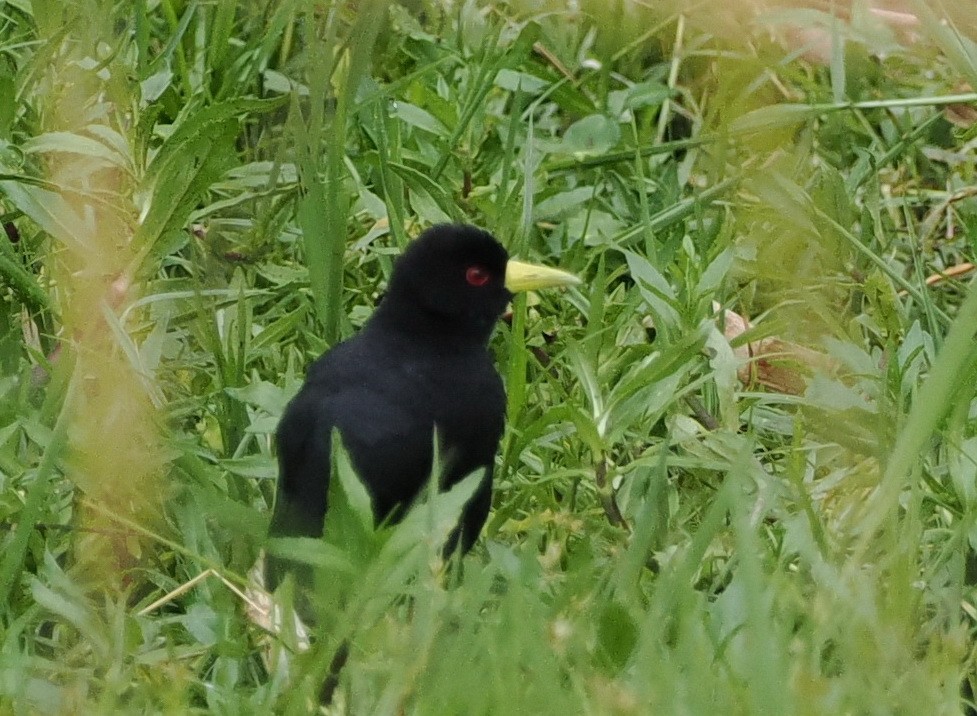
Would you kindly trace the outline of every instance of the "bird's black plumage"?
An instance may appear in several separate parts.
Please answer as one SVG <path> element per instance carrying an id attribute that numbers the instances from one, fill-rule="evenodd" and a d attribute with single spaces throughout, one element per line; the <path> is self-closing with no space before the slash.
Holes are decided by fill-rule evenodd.
<path id="1" fill-rule="evenodd" d="M 321 536 L 327 507 L 332 429 L 337 427 L 355 469 L 371 495 L 376 520 L 397 519 L 428 483 L 432 466 L 433 436 L 436 426 L 443 469 L 441 485 L 448 488 L 481 467 L 484 478 L 462 514 L 456 543 L 464 550 L 471 548 L 489 513 L 494 459 L 503 428 L 505 393 L 487 347 L 488 338 L 512 295 L 505 285 L 508 252 L 488 233 L 471 226 L 441 225 L 424 232 L 396 262 L 386 296 L 360 333 L 328 351 L 312 365 L 302 388 L 288 406 L 277 430 L 279 478 L 270 536 Z M 267 584 L 274 589 L 288 565 L 269 558 Z"/>

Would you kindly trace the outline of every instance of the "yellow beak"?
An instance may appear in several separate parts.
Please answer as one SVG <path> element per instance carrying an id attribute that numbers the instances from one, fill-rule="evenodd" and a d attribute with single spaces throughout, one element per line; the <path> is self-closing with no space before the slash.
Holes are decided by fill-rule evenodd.
<path id="1" fill-rule="evenodd" d="M 579 278 L 565 271 L 544 266 L 531 264 L 513 260 L 508 260 L 506 268 L 505 285 L 508 290 L 514 293 L 553 287 L 577 285 L 583 282 Z"/>

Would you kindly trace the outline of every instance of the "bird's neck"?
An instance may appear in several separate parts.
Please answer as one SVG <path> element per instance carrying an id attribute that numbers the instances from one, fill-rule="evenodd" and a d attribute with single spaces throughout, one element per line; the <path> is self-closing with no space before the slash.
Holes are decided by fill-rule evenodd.
<path id="1" fill-rule="evenodd" d="M 493 323 L 472 321 L 469 317 L 438 313 L 413 304 L 406 304 L 388 299 L 382 300 L 369 322 L 370 327 L 380 333 L 411 342 L 426 341 L 437 341 L 445 347 L 454 347 L 460 350 L 469 350 L 475 348 L 485 348 L 493 330 Z"/>

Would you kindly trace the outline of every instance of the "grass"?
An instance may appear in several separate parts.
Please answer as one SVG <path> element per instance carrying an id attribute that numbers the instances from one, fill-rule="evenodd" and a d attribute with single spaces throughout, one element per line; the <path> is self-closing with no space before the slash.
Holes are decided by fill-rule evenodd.
<path id="1" fill-rule="evenodd" d="M 972 19 L 955 10 L 911 1 L 912 32 L 875 15 L 812 3 L 755 8 L 619 2 L 539 3 L 180 0 L 65 3 L 17 0 L 0 8 L 0 280 L 0 713 L 308 713 L 340 642 L 352 645 L 333 711 L 356 714 L 956 714 L 964 710 L 975 671 L 977 472 L 975 297 L 966 267 L 977 242 L 975 175 L 977 36 Z M 382 293 L 396 253 L 425 225 L 464 219 L 492 230 L 520 257 L 559 265 L 585 278 L 582 287 L 520 299 L 492 342 L 510 399 L 492 513 L 480 543 L 466 559 L 443 564 L 436 555 L 470 483 L 422 505 L 400 526 L 373 528 L 364 494 L 340 453 L 327 538 L 272 544 L 316 566 L 320 586 L 311 602 L 319 617 L 311 650 L 295 654 L 293 635 L 270 636 L 250 620 L 240 590 L 262 546 L 276 474 L 271 432 L 311 359 L 361 326 Z M 732 335 L 733 313 L 752 317 L 747 332 Z"/>

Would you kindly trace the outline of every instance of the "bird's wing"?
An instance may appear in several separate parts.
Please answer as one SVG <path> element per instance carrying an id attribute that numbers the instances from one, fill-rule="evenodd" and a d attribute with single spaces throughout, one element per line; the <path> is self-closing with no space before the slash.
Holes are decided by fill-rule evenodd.
<path id="1" fill-rule="evenodd" d="M 275 506 L 270 527 L 270 534 L 274 536 L 320 536 L 327 503 L 331 464 L 331 432 L 333 424 L 328 406 L 311 391 L 303 389 L 289 405 L 278 426 L 277 437 L 279 476 Z"/>
<path id="2" fill-rule="evenodd" d="M 269 527 L 269 537 L 316 537 L 322 534 L 323 522 L 326 510 L 331 466 L 331 425 L 328 412 L 313 392 L 303 388 L 289 404 L 278 426 L 277 437 L 279 476 L 274 507 Z M 265 565 L 265 579 L 269 590 L 274 590 L 290 571 L 295 574 L 299 584 L 312 585 L 311 567 L 294 563 L 268 552 Z"/>

